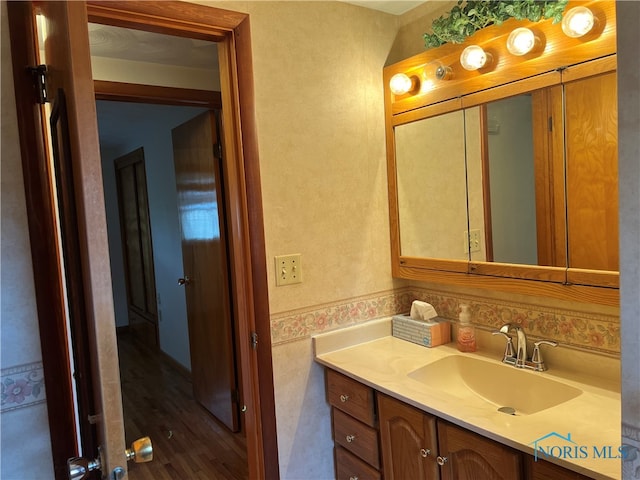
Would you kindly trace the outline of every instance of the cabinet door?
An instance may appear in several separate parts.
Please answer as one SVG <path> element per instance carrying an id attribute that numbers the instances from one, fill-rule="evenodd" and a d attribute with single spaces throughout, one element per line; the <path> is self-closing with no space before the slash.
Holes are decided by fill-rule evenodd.
<path id="1" fill-rule="evenodd" d="M 436 462 L 437 452 L 436 418 L 390 397 L 378 393 L 378 411 L 384 474 L 386 480 L 422 479 L 435 480 L 440 479 L 439 467 Z"/>
<path id="2" fill-rule="evenodd" d="M 446 460 L 442 469 L 442 480 L 517 480 L 522 478 L 522 461 L 521 454 L 517 451 L 481 436 L 458 427 L 438 419 L 438 436 L 440 457 Z"/>
<path id="3" fill-rule="evenodd" d="M 525 459 L 525 480 L 586 480 L 590 478 L 580 474 L 543 460 L 539 460 L 535 461 L 533 457 L 528 454 Z"/>

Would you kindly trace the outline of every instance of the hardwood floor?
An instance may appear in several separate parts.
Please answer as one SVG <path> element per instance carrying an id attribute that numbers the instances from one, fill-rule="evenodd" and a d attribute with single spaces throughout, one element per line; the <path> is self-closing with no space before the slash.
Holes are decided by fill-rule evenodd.
<path id="1" fill-rule="evenodd" d="M 246 446 L 244 434 L 230 432 L 192 398 L 192 384 L 163 357 L 136 342 L 129 333 L 118 333 L 118 339 L 126 440 L 128 446 L 139 437 L 150 436 L 153 444 L 154 460 L 148 463 L 129 463 L 129 479 L 140 480 L 244 479 L 248 477 Z"/>

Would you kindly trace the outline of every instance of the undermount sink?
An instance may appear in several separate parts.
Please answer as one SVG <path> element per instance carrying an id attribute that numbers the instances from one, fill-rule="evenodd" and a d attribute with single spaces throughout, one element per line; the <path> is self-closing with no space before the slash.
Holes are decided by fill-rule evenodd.
<path id="1" fill-rule="evenodd" d="M 579 389 L 545 377 L 539 373 L 524 371 L 508 365 L 494 363 L 477 358 L 460 355 L 451 355 L 419 368 L 409 373 L 409 377 L 417 381 L 439 389 L 441 391 L 459 398 L 479 398 L 494 405 L 496 409 L 504 407 L 503 412 L 512 413 L 510 409 L 515 410 L 514 415 L 529 415 L 561 404 L 577 397 L 583 392 Z"/>

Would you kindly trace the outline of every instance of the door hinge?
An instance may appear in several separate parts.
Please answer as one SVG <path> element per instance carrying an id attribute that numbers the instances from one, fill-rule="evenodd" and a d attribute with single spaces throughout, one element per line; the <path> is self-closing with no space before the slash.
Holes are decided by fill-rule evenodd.
<path id="1" fill-rule="evenodd" d="M 49 101 L 47 90 L 47 81 L 46 76 L 47 70 L 47 66 L 43 64 L 33 67 L 27 67 L 32 76 L 33 80 L 37 93 L 37 100 L 39 104 L 44 104 Z"/>
<path id="2" fill-rule="evenodd" d="M 236 389 L 231 392 L 232 402 L 235 403 L 240 403 L 240 394 L 238 390 Z"/>
<path id="3" fill-rule="evenodd" d="M 256 332 L 252 332 L 250 336 L 250 344 L 252 349 L 256 350 L 258 346 L 258 335 Z"/>

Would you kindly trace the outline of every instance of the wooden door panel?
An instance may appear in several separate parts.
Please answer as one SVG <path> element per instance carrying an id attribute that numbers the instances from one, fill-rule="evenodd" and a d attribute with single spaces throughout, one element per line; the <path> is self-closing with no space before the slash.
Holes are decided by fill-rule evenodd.
<path id="1" fill-rule="evenodd" d="M 448 458 L 442 469 L 442 480 L 517 480 L 522 478 L 522 459 L 520 453 L 510 448 L 481 436 L 441 420 L 438 420 L 439 455 Z"/>
<path id="2" fill-rule="evenodd" d="M 172 132 L 180 222 L 181 227 L 184 274 L 190 280 L 185 284 L 188 317 L 193 385 L 195 398 L 209 411 L 233 431 L 238 431 L 239 427 L 237 402 L 235 398 L 237 386 L 230 301 L 229 275 L 220 160 L 215 158 L 213 152 L 218 138 L 213 112 L 206 112 L 175 128 Z"/>
<path id="3" fill-rule="evenodd" d="M 569 267 L 574 268 L 615 271 L 619 271 L 618 223 L 617 94 L 616 72 L 612 72 L 571 82 L 565 85 L 567 157 L 567 190 Z"/>
<path id="4" fill-rule="evenodd" d="M 59 212 L 62 222 L 70 221 L 70 227 L 77 230 L 77 246 L 67 254 L 78 262 L 78 270 L 83 293 L 83 299 L 72 296 L 68 297 L 69 309 L 79 309 L 76 321 L 86 329 L 86 339 L 74 338 L 74 349 L 91 352 L 85 368 L 91 374 L 77 379 L 79 384 L 92 383 L 94 402 L 92 414 L 97 421 L 98 443 L 102 446 L 103 471 L 107 474 L 117 467 L 126 468 L 123 420 L 116 339 L 101 167 L 90 59 L 86 7 L 84 2 L 52 2 L 38 2 L 37 13 L 42 14 L 47 35 L 44 40 L 45 62 L 48 68 L 48 91 L 51 101 L 65 106 L 68 134 L 65 140 L 59 127 L 55 135 L 62 143 L 68 139 L 68 144 L 60 154 L 68 159 L 72 171 L 67 172 L 68 185 L 61 185 L 63 195 L 68 194 L 75 204 L 77 216 L 71 220 L 65 206 Z M 98 456 L 96 451 L 85 452 L 88 457 Z"/>
<path id="5" fill-rule="evenodd" d="M 440 469 L 436 462 L 436 458 L 438 454 L 436 430 L 436 418 L 417 409 L 385 395 L 378 394 L 379 421 L 384 473 L 384 478 L 390 480 L 419 479 L 438 480 L 440 476 Z"/>

